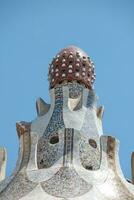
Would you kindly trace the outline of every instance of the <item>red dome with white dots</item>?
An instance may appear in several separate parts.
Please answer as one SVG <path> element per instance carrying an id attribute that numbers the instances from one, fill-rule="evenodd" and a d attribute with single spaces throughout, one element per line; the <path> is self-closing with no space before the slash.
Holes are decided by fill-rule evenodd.
<path id="1" fill-rule="evenodd" d="M 94 65 L 90 58 L 84 51 L 77 47 L 73 46 L 68 46 L 70 47 L 65 48 L 59 52 L 53 60 L 51 64 L 50 63 L 49 76 L 50 84 L 50 88 L 53 88 L 59 84 L 66 82 L 71 82 L 75 81 L 86 86 L 87 88 L 92 89 L 93 84 L 96 76 L 94 70 Z"/>

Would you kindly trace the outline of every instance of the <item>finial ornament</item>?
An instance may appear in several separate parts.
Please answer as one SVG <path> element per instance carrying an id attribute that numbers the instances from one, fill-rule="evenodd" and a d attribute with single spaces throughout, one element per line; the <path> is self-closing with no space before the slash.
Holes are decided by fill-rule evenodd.
<path id="1" fill-rule="evenodd" d="M 84 51 L 77 47 L 73 46 L 70 46 L 60 51 L 54 59 L 53 59 L 51 65 L 50 63 L 49 75 L 50 85 L 50 89 L 55 87 L 57 85 L 65 82 L 66 81 L 71 82 L 75 81 L 84 85 L 89 89 L 92 89 L 92 86 L 95 80 L 96 75 L 95 74 L 94 69 L 94 65 L 90 58 L 89 57 Z"/>

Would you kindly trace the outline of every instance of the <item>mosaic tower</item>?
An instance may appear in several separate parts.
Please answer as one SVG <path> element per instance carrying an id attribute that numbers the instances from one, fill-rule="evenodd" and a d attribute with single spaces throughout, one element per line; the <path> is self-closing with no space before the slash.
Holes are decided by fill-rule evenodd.
<path id="1" fill-rule="evenodd" d="M 134 154 L 132 154 L 132 181 L 126 180 L 122 173 L 119 162 L 118 153 L 119 143 L 117 139 L 111 136 L 103 136 L 102 119 L 104 108 L 97 106 L 97 98 L 93 86 L 94 81 L 96 76 L 93 63 L 88 55 L 80 49 L 74 46 L 70 46 L 60 51 L 51 62 L 48 75 L 50 86 L 50 90 L 51 104 L 47 104 L 40 98 L 36 101 L 37 118 L 30 122 L 20 122 L 16 123 L 16 127 L 20 142 L 19 157 L 14 171 L 10 177 L 5 177 L 6 153 L 6 149 L 0 148 L 0 200 L 87 200 L 134 200 Z"/>

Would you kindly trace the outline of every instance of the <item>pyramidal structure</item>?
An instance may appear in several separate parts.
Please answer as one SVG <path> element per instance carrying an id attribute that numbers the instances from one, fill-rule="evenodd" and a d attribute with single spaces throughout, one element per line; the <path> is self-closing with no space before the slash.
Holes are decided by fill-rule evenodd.
<path id="1" fill-rule="evenodd" d="M 103 135 L 102 120 L 104 108 L 97 106 L 97 98 L 93 86 L 96 77 L 93 63 L 87 54 L 77 47 L 73 46 L 69 46 L 58 53 L 51 62 L 48 75 L 50 90 L 51 104 L 45 103 L 43 99 L 39 98 L 36 103 L 37 114 L 37 118 L 30 122 L 23 121 L 16 123 L 17 132 L 19 137 L 20 144 L 19 153 L 19 157 L 14 171 L 10 177 L 5 177 L 6 159 L 6 149 L 0 148 L 0 200 L 134 200 L 134 154 L 132 154 L 132 181 L 125 179 L 121 170 L 119 162 L 118 153 L 119 143 L 117 139 L 111 136 Z"/>

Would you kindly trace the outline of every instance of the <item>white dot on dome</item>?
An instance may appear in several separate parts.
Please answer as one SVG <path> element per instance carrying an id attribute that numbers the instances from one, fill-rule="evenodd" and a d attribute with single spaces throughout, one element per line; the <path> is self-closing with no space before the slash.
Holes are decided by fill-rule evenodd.
<path id="1" fill-rule="evenodd" d="M 83 72 L 82 75 L 85 76 L 85 72 Z"/>
<path id="2" fill-rule="evenodd" d="M 73 66 L 71 65 L 67 66 L 70 68 L 73 68 Z"/>
<path id="3" fill-rule="evenodd" d="M 86 70 L 85 66 L 83 69 L 82 67 L 82 71 L 86 71 Z"/>
<path id="4" fill-rule="evenodd" d="M 55 72 L 53 71 L 55 70 L 51 69 L 51 73 Z"/>
<path id="5" fill-rule="evenodd" d="M 65 77 L 66 75 L 67 74 L 62 74 L 62 77 Z"/>
<path id="6" fill-rule="evenodd" d="M 58 59 L 56 59 L 56 62 L 58 62 Z"/>
<path id="7" fill-rule="evenodd" d="M 66 62 L 65 58 L 64 60 L 63 58 L 62 62 Z"/>
<path id="8" fill-rule="evenodd" d="M 59 76 L 58 72 L 57 74 L 56 72 L 56 76 Z"/>
<path id="9" fill-rule="evenodd" d="M 78 63 L 75 65 L 78 67 L 81 65 Z"/>
<path id="10" fill-rule="evenodd" d="M 52 82 L 54 82 L 54 79 L 52 79 Z"/>
<path id="11" fill-rule="evenodd" d="M 94 74 L 93 76 L 92 74 L 92 78 L 95 78 Z"/>
<path id="12" fill-rule="evenodd" d="M 67 65 L 64 63 L 63 62 L 62 67 L 65 67 Z"/>
<path id="13" fill-rule="evenodd" d="M 73 55 L 70 55 L 69 58 L 73 58 Z"/>
<path id="14" fill-rule="evenodd" d="M 57 68 L 56 67 L 55 72 L 58 72 L 60 70 Z"/>
<path id="15" fill-rule="evenodd" d="M 72 70 L 70 69 L 67 71 L 70 73 L 72 73 Z"/>
<path id="16" fill-rule="evenodd" d="M 97 79 L 93 76 L 93 78 L 92 76 L 93 80 Z"/>
<path id="17" fill-rule="evenodd" d="M 78 72 L 74 74 L 76 75 L 74 76 L 79 77 L 79 73 Z"/>
<path id="18" fill-rule="evenodd" d="M 90 82 L 90 81 L 89 77 L 87 80 Z"/>

